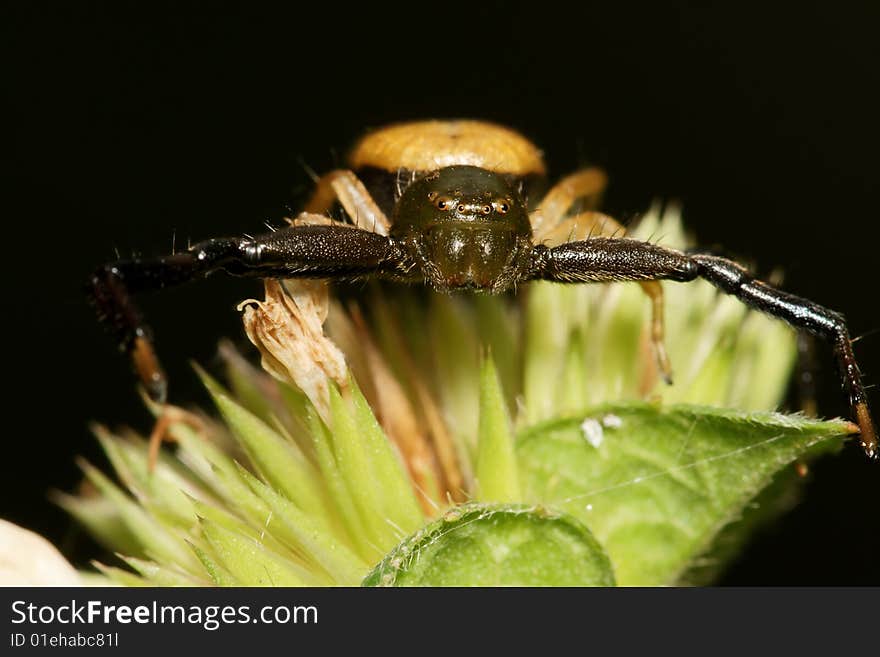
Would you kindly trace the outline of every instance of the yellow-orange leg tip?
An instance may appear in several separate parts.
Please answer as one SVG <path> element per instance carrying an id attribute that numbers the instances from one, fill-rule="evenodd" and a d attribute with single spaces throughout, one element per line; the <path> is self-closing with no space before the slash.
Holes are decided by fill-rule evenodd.
<path id="1" fill-rule="evenodd" d="M 878 442 L 876 430 L 867 404 L 866 402 L 860 402 L 855 405 L 855 412 L 860 432 L 860 443 L 866 454 L 869 458 L 876 459 L 878 456 Z"/>
<path id="2" fill-rule="evenodd" d="M 654 340 L 654 345 L 659 371 L 662 378 L 667 385 L 673 385 L 673 375 L 670 361 L 663 342 L 662 340 L 658 341 Z"/>
<path id="3" fill-rule="evenodd" d="M 205 437 L 207 429 L 204 422 L 196 415 L 176 406 L 164 404 L 161 413 L 158 417 L 149 438 L 148 447 L 148 472 L 153 473 L 157 462 L 162 442 L 176 442 L 171 432 L 172 426 L 176 424 L 185 424 Z"/>
<path id="4" fill-rule="evenodd" d="M 154 471 L 157 462 L 161 444 L 168 436 L 168 431 L 171 421 L 167 413 L 163 412 L 157 419 L 149 438 L 148 451 L 148 470 L 150 474 Z"/>
<path id="5" fill-rule="evenodd" d="M 135 371 L 150 399 L 156 403 L 163 404 L 167 398 L 167 380 L 152 346 L 147 338 L 140 336 L 135 339 L 131 355 Z"/>

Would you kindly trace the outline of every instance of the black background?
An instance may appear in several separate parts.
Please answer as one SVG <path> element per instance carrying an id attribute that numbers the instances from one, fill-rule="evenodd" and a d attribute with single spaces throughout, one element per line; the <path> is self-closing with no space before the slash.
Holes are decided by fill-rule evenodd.
<path id="1" fill-rule="evenodd" d="M 686 221 L 704 244 L 748 257 L 763 274 L 780 266 L 788 289 L 847 313 L 853 335 L 868 334 L 856 347 L 869 385 L 880 373 L 880 314 L 876 306 L 876 230 L 880 137 L 877 122 L 880 81 L 880 7 L 875 4 L 804 4 L 747 11 L 738 3 L 697 8 L 683 5 L 626 6 L 619 3 L 428 3 L 303 6 L 282 11 L 152 3 L 24 3 L 0 16 L 4 120 L 3 289 L 3 468 L 0 474 L 0 515 L 40 531 L 81 560 L 94 548 L 45 497 L 49 488 L 72 489 L 78 479 L 74 454 L 101 460 L 86 424 L 91 420 L 149 426 L 127 367 L 84 303 L 80 285 L 93 267 L 119 253 L 166 253 L 175 241 L 262 230 L 263 221 L 279 222 L 286 200 L 299 198 L 310 184 L 301 162 L 326 171 L 364 129 L 403 119 L 464 116 L 491 119 L 518 128 L 541 145 L 556 176 L 586 162 L 601 164 L 613 177 L 605 208 L 629 220 L 658 197 L 681 200 Z M 760 537 L 724 578 L 726 584 L 863 584 L 880 582 L 878 517 L 880 471 L 851 444 L 842 454 L 814 466 L 803 504 Z M 234 304 L 258 290 L 253 283 L 216 279 L 145 300 L 178 402 L 205 401 L 185 359 L 212 364 L 217 337 L 242 335 Z M 847 414 L 829 354 L 823 349 L 819 404 L 824 415 Z"/>

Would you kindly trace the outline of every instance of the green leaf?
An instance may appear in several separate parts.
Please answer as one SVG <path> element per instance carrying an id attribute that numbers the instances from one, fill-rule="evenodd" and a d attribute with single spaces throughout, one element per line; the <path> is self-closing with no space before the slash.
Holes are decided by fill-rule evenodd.
<path id="1" fill-rule="evenodd" d="M 660 408 L 642 403 L 604 405 L 578 417 L 547 422 L 523 432 L 517 444 L 521 479 L 526 499 L 569 512 L 587 525 L 608 552 L 620 585 L 658 585 L 675 583 L 693 561 L 708 550 L 723 527 L 740 516 L 747 504 L 772 481 L 775 474 L 797 458 L 827 447 L 829 439 L 853 432 L 852 424 L 839 420 L 826 422 L 765 412 L 751 413 L 683 405 Z"/>
<path id="2" fill-rule="evenodd" d="M 521 499 L 520 495 L 515 452 L 507 409 L 494 363 L 490 353 L 483 362 L 481 370 L 480 395 L 480 410 L 476 464 L 476 476 L 479 489 L 478 498 L 483 501 L 502 502 L 515 502 Z"/>
<path id="3" fill-rule="evenodd" d="M 492 505 L 471 504 L 457 507 L 398 545 L 364 580 L 363 586 L 614 586 L 614 578 L 607 556 L 587 528 L 573 517 L 544 508 L 519 505 Z"/>
<path id="4" fill-rule="evenodd" d="M 749 541 L 753 539 L 754 535 L 771 526 L 773 522 L 783 514 L 791 510 L 800 501 L 803 480 L 795 467 L 782 469 L 774 478 L 771 484 L 750 501 L 743 511 L 741 518 L 725 526 L 714 538 L 711 548 L 689 564 L 688 568 L 676 581 L 677 585 L 693 586 L 710 585 L 721 575 L 728 564 L 746 551 Z M 838 447 L 835 440 L 829 447 Z"/>

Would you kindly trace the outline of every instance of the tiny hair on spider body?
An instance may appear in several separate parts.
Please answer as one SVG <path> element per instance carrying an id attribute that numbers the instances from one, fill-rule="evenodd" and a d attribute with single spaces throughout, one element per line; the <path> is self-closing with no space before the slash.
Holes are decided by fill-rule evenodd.
<path id="1" fill-rule="evenodd" d="M 348 157 L 348 167 L 321 175 L 301 214 L 289 226 L 255 237 L 220 237 L 192 244 L 187 250 L 162 257 L 122 259 L 98 267 L 87 286 L 101 322 L 109 328 L 131 360 L 136 374 L 152 401 L 165 404 L 168 384 L 152 344 L 149 330 L 132 298 L 135 293 L 184 283 L 220 271 L 236 276 L 262 278 L 313 278 L 350 281 L 374 278 L 425 284 L 439 291 L 505 292 L 526 281 L 539 280 L 573 283 L 638 282 L 651 304 L 650 337 L 660 373 L 671 384 L 672 370 L 664 345 L 663 281 L 684 282 L 702 279 L 753 308 L 825 340 L 832 347 L 864 451 L 871 458 L 877 457 L 877 438 L 847 325 L 842 315 L 755 278 L 745 267 L 720 256 L 694 251 L 683 252 L 627 237 L 621 224 L 596 210 L 608 179 L 599 168 L 582 168 L 549 187 L 542 152 L 514 130 L 480 120 L 402 122 L 371 132 L 355 144 Z M 352 223 L 327 218 L 330 210 L 339 205 Z"/>

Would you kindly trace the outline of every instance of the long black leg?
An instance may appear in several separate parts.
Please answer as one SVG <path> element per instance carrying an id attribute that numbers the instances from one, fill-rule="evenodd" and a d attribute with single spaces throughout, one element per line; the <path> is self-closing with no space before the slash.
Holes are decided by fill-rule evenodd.
<path id="1" fill-rule="evenodd" d="M 565 282 L 597 282 L 658 280 L 665 279 L 683 282 L 703 278 L 726 293 L 733 295 L 751 307 L 785 321 L 793 326 L 821 337 L 833 346 L 845 391 L 848 395 L 853 414 L 860 428 L 862 446 L 869 457 L 877 457 L 878 441 L 845 319 L 842 315 L 810 301 L 775 288 L 755 278 L 744 268 L 735 262 L 713 255 L 689 254 L 630 239 L 593 239 L 565 244 L 552 248 L 538 246 L 534 248 L 532 277 Z"/>
<path id="2" fill-rule="evenodd" d="M 322 278 L 353 279 L 373 275 L 392 275 L 405 272 L 407 265 L 397 245 L 387 237 L 363 230 L 338 226 L 306 225 L 293 226 L 256 238 L 218 238 L 195 244 L 185 252 L 149 259 L 134 259 L 111 262 L 97 269 L 89 281 L 88 288 L 100 320 L 112 330 L 122 349 L 131 356 L 136 374 L 153 400 L 164 403 L 167 396 L 167 382 L 154 351 L 149 330 L 132 298 L 135 293 L 172 286 L 205 277 L 218 270 L 233 275 L 266 278 Z"/>

